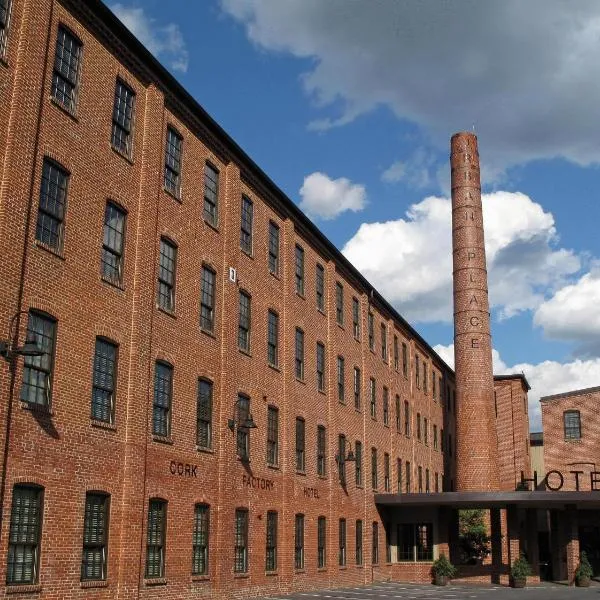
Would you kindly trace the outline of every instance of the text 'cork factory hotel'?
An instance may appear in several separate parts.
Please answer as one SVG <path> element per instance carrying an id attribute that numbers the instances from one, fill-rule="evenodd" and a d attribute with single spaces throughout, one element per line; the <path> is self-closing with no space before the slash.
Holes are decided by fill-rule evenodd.
<path id="1" fill-rule="evenodd" d="M 493 377 L 477 148 L 474 136 L 460 133 L 452 140 L 455 274 L 456 374 L 167 72 L 99 0 L 0 0 L 0 146 L 4 148 L 0 194 L 0 439 L 2 454 L 0 490 L 0 594 L 30 598 L 232 598 L 387 579 L 428 581 L 432 560 L 442 553 L 453 555 L 459 507 L 478 506 L 490 511 L 494 575 L 506 575 L 510 559 L 529 539 L 518 516 L 539 506 L 539 498 L 521 506 L 520 499 L 545 492 L 516 492 L 522 473 L 530 478 L 526 379 L 522 376 Z"/>

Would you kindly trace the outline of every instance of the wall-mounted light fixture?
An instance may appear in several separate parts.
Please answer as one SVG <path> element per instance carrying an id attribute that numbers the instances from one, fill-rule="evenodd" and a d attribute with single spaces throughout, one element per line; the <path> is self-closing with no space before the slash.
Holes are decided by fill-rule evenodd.
<path id="1" fill-rule="evenodd" d="M 335 459 L 338 464 L 341 462 L 354 462 L 356 461 L 356 457 L 349 443 L 348 442 L 349 448 L 346 456 L 339 457 L 341 456 L 339 454 L 335 456 Z"/>
<path id="2" fill-rule="evenodd" d="M 28 311 L 20 311 L 11 317 L 9 328 L 9 340 L 0 340 L 0 354 L 7 362 L 11 362 L 18 356 L 27 356 L 34 357 L 41 356 L 46 353 L 38 344 L 35 334 L 31 332 L 27 333 L 25 342 L 23 346 L 18 346 L 19 331 L 15 326 L 20 315 L 28 315 Z"/>
<path id="3" fill-rule="evenodd" d="M 254 429 L 258 427 L 254 421 L 251 413 L 246 413 L 246 409 L 241 409 L 240 405 L 240 401 L 239 397 L 234 406 L 233 418 L 228 420 L 228 427 L 233 433 L 237 427 L 237 429 Z"/>

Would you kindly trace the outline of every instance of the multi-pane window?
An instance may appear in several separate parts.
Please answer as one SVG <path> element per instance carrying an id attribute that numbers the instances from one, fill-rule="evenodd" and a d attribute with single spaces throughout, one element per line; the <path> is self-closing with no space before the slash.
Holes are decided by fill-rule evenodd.
<path id="1" fill-rule="evenodd" d="M 162 309 L 169 312 L 173 312 L 175 307 L 175 278 L 177 250 L 176 246 L 165 238 L 161 238 L 160 243 L 160 251 L 158 277 L 158 306 Z"/>
<path id="2" fill-rule="evenodd" d="M 373 447 L 371 450 L 371 471 L 372 489 L 378 489 L 378 482 L 377 453 L 377 449 Z"/>
<path id="3" fill-rule="evenodd" d="M 37 582 L 38 578 L 39 552 L 41 527 L 43 488 L 25 485 L 16 485 L 13 489 L 13 495 L 10 520 L 10 526 L 8 534 L 8 548 L 6 584 L 33 584 Z"/>
<path id="4" fill-rule="evenodd" d="M 438 434 L 437 425 L 434 424 L 433 427 L 433 446 L 434 450 L 437 450 L 438 448 Z"/>
<path id="5" fill-rule="evenodd" d="M 339 553 L 338 558 L 339 566 L 346 566 L 346 519 L 342 518 L 339 521 Z"/>
<path id="6" fill-rule="evenodd" d="M 423 390 L 426 395 L 428 392 L 428 367 L 427 363 L 423 360 Z"/>
<path id="7" fill-rule="evenodd" d="M 278 513 L 275 511 L 268 511 L 267 514 L 266 537 L 266 557 L 265 570 L 269 572 L 277 570 L 277 539 L 278 517 Z"/>
<path id="8" fill-rule="evenodd" d="M 109 496 L 101 493 L 87 493 L 85 504 L 81 574 L 81 580 L 106 580 L 109 509 Z"/>
<path id="9" fill-rule="evenodd" d="M 205 163 L 204 174 L 204 195 L 203 218 L 210 224 L 217 227 L 218 221 L 218 205 L 219 183 L 219 171 L 209 163 Z"/>
<path id="10" fill-rule="evenodd" d="M 355 559 L 356 565 L 363 565 L 363 524 L 362 520 L 356 520 L 355 539 Z"/>
<path id="11" fill-rule="evenodd" d="M 338 465 L 338 473 L 340 482 L 344 485 L 346 480 L 345 474 L 346 450 L 346 440 L 345 435 L 341 434 L 338 437 L 338 454 L 336 458 Z"/>
<path id="12" fill-rule="evenodd" d="M 79 84 L 79 75 L 82 47 L 82 43 L 69 31 L 64 26 L 59 26 L 58 30 L 54 63 L 52 85 L 52 98 L 70 112 L 75 112 L 77 101 L 77 95 Z"/>
<path id="13" fill-rule="evenodd" d="M 410 461 L 405 461 L 405 481 L 406 491 L 408 494 L 411 490 L 411 465 Z"/>
<path id="14" fill-rule="evenodd" d="M 301 472 L 305 471 L 305 423 L 304 418 L 298 417 L 296 418 L 295 437 L 296 461 L 296 470 Z"/>
<path id="15" fill-rule="evenodd" d="M 324 268 L 321 264 L 317 264 L 315 274 L 316 280 L 316 305 L 319 311 L 324 311 L 324 283 L 325 275 Z"/>
<path id="16" fill-rule="evenodd" d="M 267 316 L 267 360 L 269 364 L 276 367 L 279 363 L 279 316 L 275 311 L 270 310 Z"/>
<path id="17" fill-rule="evenodd" d="M 384 425 L 389 426 L 389 391 L 387 387 L 383 387 L 383 419 Z"/>
<path id="18" fill-rule="evenodd" d="M 0 57 L 5 56 L 6 48 L 7 36 L 10 20 L 11 0 L 0 0 Z"/>
<path id="19" fill-rule="evenodd" d="M 297 379 L 302 380 L 304 379 L 304 332 L 300 329 L 296 327 L 295 334 L 295 375 Z"/>
<path id="20" fill-rule="evenodd" d="M 406 436 L 410 436 L 411 431 L 410 430 L 410 408 L 409 403 L 408 401 L 404 401 L 404 432 Z"/>
<path id="21" fill-rule="evenodd" d="M 568 410 L 563 413 L 564 425 L 564 435 L 565 439 L 581 439 L 581 427 L 580 412 L 577 410 Z"/>
<path id="22" fill-rule="evenodd" d="M 428 493 L 430 492 L 430 472 L 428 468 L 426 468 L 425 473 L 425 492 Z"/>
<path id="23" fill-rule="evenodd" d="M 397 372 L 399 368 L 399 351 L 398 338 L 395 334 L 394 336 L 393 341 L 393 352 L 394 368 Z"/>
<path id="24" fill-rule="evenodd" d="M 356 441 L 355 446 L 355 482 L 357 487 L 362 487 L 363 483 L 362 458 L 362 444 L 360 441 Z"/>
<path id="25" fill-rule="evenodd" d="M 160 578 L 164 577 L 165 571 L 165 549 L 167 505 L 166 501 L 159 499 L 151 499 L 149 502 L 147 525 L 147 547 L 145 577 L 149 579 L 152 578 Z"/>
<path id="26" fill-rule="evenodd" d="M 417 413 L 416 418 L 416 432 L 417 438 L 420 442 L 421 440 L 421 417 L 420 413 Z"/>
<path id="27" fill-rule="evenodd" d="M 249 429 L 245 425 L 250 415 L 250 399 L 246 396 L 238 393 L 237 408 L 238 425 L 236 431 L 236 438 L 237 454 L 242 461 L 249 461 L 249 454 L 250 434 Z"/>
<path id="28" fill-rule="evenodd" d="M 373 313 L 368 312 L 368 338 L 369 346 L 370 350 L 374 351 L 374 317 Z"/>
<path id="29" fill-rule="evenodd" d="M 421 493 L 423 492 L 423 486 L 422 467 L 418 466 L 417 470 L 418 478 L 418 492 Z"/>
<path id="30" fill-rule="evenodd" d="M 195 504 L 194 518 L 192 564 L 192 575 L 208 575 L 209 542 L 209 532 L 210 510 L 208 505 L 204 504 Z"/>
<path id="31" fill-rule="evenodd" d="M 299 295 L 304 296 L 304 249 L 299 245 L 295 245 L 295 281 L 296 291 Z"/>
<path id="32" fill-rule="evenodd" d="M 372 564 L 378 564 L 379 560 L 378 534 L 378 523 L 373 521 L 372 526 Z"/>
<path id="33" fill-rule="evenodd" d="M 336 282 L 336 320 L 338 324 L 343 325 L 344 321 L 344 290 L 342 285 L 340 282 Z"/>
<path id="34" fill-rule="evenodd" d="M 107 202 L 105 213 L 103 235 L 101 263 L 101 273 L 103 278 L 114 283 L 121 283 L 123 274 L 124 235 L 125 233 L 126 215 L 125 211 L 112 202 Z"/>
<path id="35" fill-rule="evenodd" d="M 391 491 L 390 476 L 390 457 L 388 453 L 384 453 L 384 489 L 387 493 Z"/>
<path id="36" fill-rule="evenodd" d="M 178 199 L 180 195 L 181 175 L 181 164 L 183 139 L 179 133 L 172 127 L 168 127 L 166 135 L 164 170 L 164 188 Z"/>
<path id="37" fill-rule="evenodd" d="M 234 572 L 239 573 L 246 573 L 248 569 L 248 509 L 238 508 L 235 512 L 234 550 Z"/>
<path id="38" fill-rule="evenodd" d="M 170 422 L 173 374 L 173 367 L 167 363 L 161 362 L 156 362 L 155 369 L 153 416 L 153 434 L 161 436 L 168 437 L 170 433 Z"/>
<path id="39" fill-rule="evenodd" d="M 112 423 L 114 419 L 114 408 L 117 360 L 117 346 L 114 344 L 102 338 L 96 338 L 94 358 L 92 388 L 91 419 L 98 421 L 102 421 L 108 423 Z"/>
<path id="40" fill-rule="evenodd" d="M 437 387 L 436 385 L 437 381 L 436 376 L 434 371 L 432 371 L 432 397 L 434 401 L 437 401 Z"/>
<path id="41" fill-rule="evenodd" d="M 197 445 L 201 448 L 210 448 L 212 444 L 212 417 L 213 383 L 207 379 L 198 378 L 197 401 Z"/>
<path id="42" fill-rule="evenodd" d="M 402 368 L 403 374 L 406 378 L 408 375 L 408 351 L 406 343 L 402 343 Z"/>
<path id="43" fill-rule="evenodd" d="M 354 401 L 354 405 L 356 410 L 360 410 L 361 406 L 361 373 L 359 367 L 354 367 L 353 374 Z"/>
<path id="44" fill-rule="evenodd" d="M 387 351 L 387 328 L 386 326 L 383 322 L 380 329 L 381 333 L 381 354 L 383 361 L 387 361 L 388 356 Z"/>
<path id="45" fill-rule="evenodd" d="M 326 516 L 319 516 L 318 519 L 317 544 L 317 568 L 324 568 L 326 565 Z"/>
<path id="46" fill-rule="evenodd" d="M 201 293 L 200 320 L 200 327 L 209 332 L 214 331 L 214 316 L 215 294 L 215 283 L 216 275 L 214 271 L 206 266 L 202 266 Z"/>
<path id="47" fill-rule="evenodd" d="M 359 302 L 357 298 L 353 297 L 352 302 L 353 327 L 353 334 L 356 339 L 359 339 L 360 335 L 360 317 Z"/>
<path id="48" fill-rule="evenodd" d="M 399 457 L 397 460 L 397 492 L 398 494 L 402 493 L 402 461 Z"/>
<path id="49" fill-rule="evenodd" d="M 423 421 L 423 438 L 425 445 L 428 445 L 429 441 L 429 420 L 425 417 Z"/>
<path id="50" fill-rule="evenodd" d="M 376 418 L 376 383 L 374 378 L 370 378 L 370 414 L 372 418 Z"/>
<path id="51" fill-rule="evenodd" d="M 324 345 L 320 342 L 318 342 L 316 348 L 316 363 L 317 385 L 317 389 L 320 391 L 325 391 L 325 349 Z"/>
<path id="52" fill-rule="evenodd" d="M 395 414 L 396 428 L 397 432 L 401 432 L 401 416 L 400 399 L 399 395 L 395 395 Z"/>
<path id="53" fill-rule="evenodd" d="M 319 425 L 317 429 L 317 474 L 320 476 L 324 476 L 326 472 L 326 431 L 325 426 Z"/>
<path id="54" fill-rule="evenodd" d="M 296 514 L 295 519 L 295 533 L 294 556 L 294 565 L 295 569 L 299 570 L 304 568 L 304 514 Z"/>
<path id="55" fill-rule="evenodd" d="M 268 259 L 269 271 L 274 274 L 279 274 L 279 256 L 280 234 L 280 227 L 272 221 L 269 221 L 269 236 Z"/>
<path id="56" fill-rule="evenodd" d="M 338 399 L 341 403 L 345 403 L 345 364 L 344 357 L 338 355 L 337 360 L 337 377 L 338 395 Z"/>
<path id="57" fill-rule="evenodd" d="M 241 203 L 241 215 L 240 238 L 240 246 L 243 251 L 248 254 L 252 254 L 253 226 L 253 202 L 246 196 L 242 194 Z"/>
<path id="58" fill-rule="evenodd" d="M 118 78 L 116 82 L 114 101 L 111 143 L 115 149 L 125 155 L 130 156 L 132 148 L 132 134 L 134 111 L 135 94 L 132 89 L 125 84 Z"/>
<path id="59" fill-rule="evenodd" d="M 246 352 L 250 351 L 251 314 L 251 296 L 245 292 L 240 290 L 239 295 L 239 311 L 238 334 L 238 347 L 242 350 Z"/>
<path id="60" fill-rule="evenodd" d="M 433 560 L 433 546 L 432 523 L 421 523 L 417 524 L 409 523 L 398 525 L 398 532 L 397 536 L 398 542 L 398 561 L 429 561 Z"/>
<path id="61" fill-rule="evenodd" d="M 56 333 L 56 322 L 48 316 L 34 312 L 30 312 L 28 317 L 27 336 L 35 339 L 37 346 L 45 352 L 40 356 L 25 356 L 20 399 L 28 403 L 46 406 L 50 405 L 54 357 L 54 352 Z"/>
<path id="62" fill-rule="evenodd" d="M 267 422 L 267 443 L 266 456 L 267 464 L 274 466 L 278 464 L 278 441 L 279 427 L 278 422 L 279 412 L 277 407 L 271 406 L 268 407 Z"/>
<path id="63" fill-rule="evenodd" d="M 62 250 L 64 227 L 64 221 L 66 208 L 69 174 L 61 165 L 45 157 L 43 164 L 36 231 L 36 239 L 42 243 L 58 251 Z"/>
<path id="64" fill-rule="evenodd" d="M 419 355 L 415 355 L 415 374 L 416 388 L 420 390 L 420 359 Z"/>

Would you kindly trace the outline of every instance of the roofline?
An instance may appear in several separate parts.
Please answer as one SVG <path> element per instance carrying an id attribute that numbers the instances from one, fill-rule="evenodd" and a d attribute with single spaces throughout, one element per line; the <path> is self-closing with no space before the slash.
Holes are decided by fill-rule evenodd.
<path id="1" fill-rule="evenodd" d="M 495 375 L 494 377 L 494 381 L 513 380 L 521 380 L 525 387 L 526 387 L 527 391 L 531 390 L 531 387 L 525 375 L 523 373 L 519 374 Z"/>
<path id="2" fill-rule="evenodd" d="M 545 396 L 540 398 L 540 402 L 545 402 L 573 396 L 577 396 L 596 392 L 600 392 L 600 386 L 596 386 L 594 387 L 584 388 L 561 393 Z"/>

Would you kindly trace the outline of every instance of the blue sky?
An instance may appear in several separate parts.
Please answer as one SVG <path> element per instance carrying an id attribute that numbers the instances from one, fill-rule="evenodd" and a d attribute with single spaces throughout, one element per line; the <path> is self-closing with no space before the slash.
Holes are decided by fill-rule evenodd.
<path id="1" fill-rule="evenodd" d="M 600 239 L 596 232 L 600 221 L 600 61 L 600 5 L 594 0 L 576 0 L 568 4 L 557 0 L 505 0 L 501 3 L 379 0 L 352 2 L 345 0 L 170 0 L 168 12 L 160 0 L 138 0 L 110 5 L 116 13 L 221 125 L 452 365 L 452 326 L 448 142 L 454 131 L 476 129 L 480 147 L 496 373 L 524 372 L 532 385 L 530 401 L 533 429 L 539 428 L 539 396 L 600 384 Z"/>

